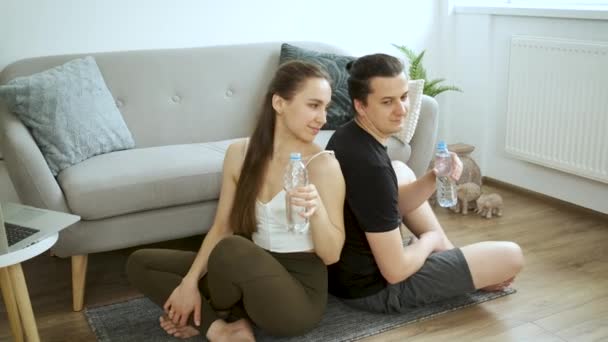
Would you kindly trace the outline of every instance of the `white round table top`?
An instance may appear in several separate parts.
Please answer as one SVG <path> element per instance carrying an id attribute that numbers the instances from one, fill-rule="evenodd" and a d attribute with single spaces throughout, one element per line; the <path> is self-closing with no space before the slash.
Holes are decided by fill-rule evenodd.
<path id="1" fill-rule="evenodd" d="M 30 259 L 48 250 L 55 244 L 58 239 L 58 233 L 56 233 L 42 240 L 24 248 L 14 251 L 3 254 L 0 254 L 0 268 L 2 268 L 13 265 L 17 264 Z"/>

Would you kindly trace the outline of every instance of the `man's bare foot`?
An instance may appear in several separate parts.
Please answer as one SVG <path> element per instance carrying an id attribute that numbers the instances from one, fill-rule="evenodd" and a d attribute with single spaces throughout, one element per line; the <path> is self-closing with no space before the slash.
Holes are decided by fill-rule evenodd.
<path id="1" fill-rule="evenodd" d="M 207 333 L 207 338 L 213 342 L 248 342 L 255 341 L 253 330 L 251 326 L 247 320 L 243 319 L 230 323 L 227 323 L 223 320 L 217 319 L 210 327 Z"/>
<path id="2" fill-rule="evenodd" d="M 182 327 L 175 325 L 166 315 L 162 315 L 159 319 L 161 327 L 165 330 L 168 334 L 178 338 L 186 339 L 200 334 L 198 329 L 192 326 L 187 325 Z"/>
<path id="3" fill-rule="evenodd" d="M 488 286 L 480 289 L 480 290 L 488 292 L 502 291 L 506 289 L 513 283 L 514 279 L 514 277 L 513 277 L 501 283 L 493 285 Z"/>

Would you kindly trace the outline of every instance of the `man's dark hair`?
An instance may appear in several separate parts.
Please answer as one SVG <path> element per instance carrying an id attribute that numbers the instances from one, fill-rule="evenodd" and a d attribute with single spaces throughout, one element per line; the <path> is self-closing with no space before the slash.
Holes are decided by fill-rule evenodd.
<path id="1" fill-rule="evenodd" d="M 348 80 L 348 88 L 353 107 L 355 99 L 360 100 L 363 104 L 367 104 L 367 98 L 371 91 L 371 79 L 375 77 L 395 77 L 404 72 L 404 67 L 400 60 L 393 56 L 385 54 L 373 54 L 361 57 L 354 61 L 348 63 L 346 67 L 349 72 L 350 76 Z"/>

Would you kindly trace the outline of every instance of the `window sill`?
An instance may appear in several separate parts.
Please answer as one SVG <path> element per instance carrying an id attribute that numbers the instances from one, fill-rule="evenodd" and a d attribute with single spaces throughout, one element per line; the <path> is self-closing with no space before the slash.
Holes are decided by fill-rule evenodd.
<path id="1" fill-rule="evenodd" d="M 454 13 L 463 14 L 482 14 L 506 16 L 519 16 L 542 17 L 559 18 L 576 19 L 599 20 L 608 20 L 608 6 L 586 6 L 585 8 L 572 6 L 540 7 L 520 5 L 499 4 L 491 5 L 481 5 L 477 2 L 476 4 L 454 4 L 452 9 Z"/>

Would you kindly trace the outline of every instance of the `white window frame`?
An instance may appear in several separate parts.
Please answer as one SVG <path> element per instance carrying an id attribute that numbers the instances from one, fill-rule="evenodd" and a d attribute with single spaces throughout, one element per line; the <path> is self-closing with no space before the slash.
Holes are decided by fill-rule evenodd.
<path id="1" fill-rule="evenodd" d="M 585 1 L 565 0 L 469 0 L 449 0 L 449 9 L 450 13 L 468 14 L 484 14 L 495 15 L 518 16 L 546 17 L 599 20 L 608 20 L 608 0 L 589 0 Z"/>

